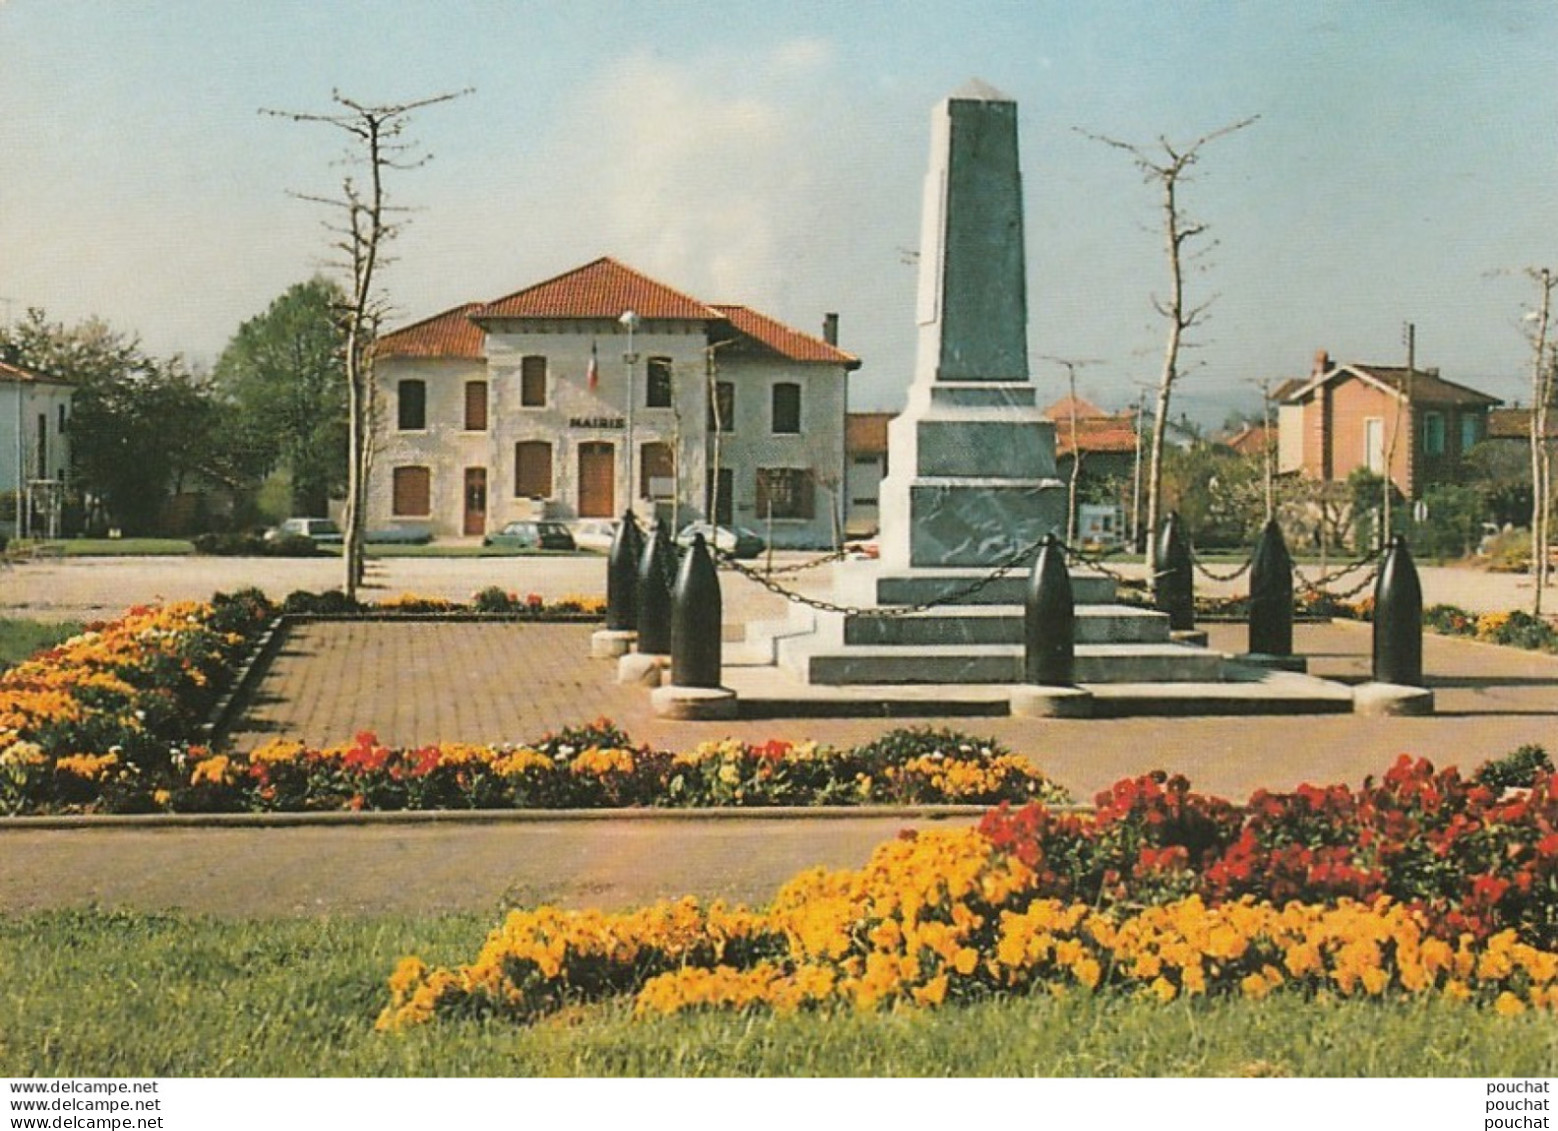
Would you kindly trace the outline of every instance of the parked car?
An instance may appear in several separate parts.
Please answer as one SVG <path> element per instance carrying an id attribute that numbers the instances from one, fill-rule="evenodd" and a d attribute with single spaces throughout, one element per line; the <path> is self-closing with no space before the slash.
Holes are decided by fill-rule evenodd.
<path id="1" fill-rule="evenodd" d="M 343 541 L 342 531 L 334 521 L 327 518 L 294 517 L 286 519 L 282 523 L 266 532 L 265 537 L 266 541 L 273 541 L 285 537 L 303 537 L 322 545 L 340 545 Z"/>
<path id="2" fill-rule="evenodd" d="M 430 527 L 419 524 L 406 524 L 370 530 L 365 533 L 364 539 L 367 544 L 395 545 L 426 545 L 434 539 Z"/>
<path id="3" fill-rule="evenodd" d="M 593 518 L 580 520 L 572 524 L 572 535 L 577 547 L 608 553 L 616 535 L 620 520 L 612 519 Z"/>
<path id="4" fill-rule="evenodd" d="M 521 520 L 509 522 L 497 532 L 489 534 L 483 538 L 483 546 L 513 549 L 538 549 L 571 551 L 576 549 L 575 540 L 565 525 L 558 522 Z"/>
<path id="5" fill-rule="evenodd" d="M 755 532 L 743 527 L 714 526 L 705 522 L 695 522 L 683 528 L 676 538 L 676 544 L 684 548 L 691 546 L 695 535 L 701 534 L 709 545 L 734 558 L 743 559 L 755 558 L 767 549 L 765 540 Z"/>

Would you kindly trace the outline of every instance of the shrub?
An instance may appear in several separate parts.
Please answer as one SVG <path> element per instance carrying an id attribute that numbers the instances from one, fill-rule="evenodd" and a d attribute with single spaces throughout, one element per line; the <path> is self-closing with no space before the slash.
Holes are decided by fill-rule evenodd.
<path id="1" fill-rule="evenodd" d="M 338 615 L 360 612 L 365 607 L 359 602 L 350 598 L 341 590 L 331 590 L 318 593 L 300 590 L 291 593 L 284 599 L 281 609 L 286 614 Z"/>
<path id="2" fill-rule="evenodd" d="M 1476 771 L 1476 780 L 1490 789 L 1499 792 L 1514 788 L 1530 789 L 1534 784 L 1539 774 L 1554 774 L 1554 764 L 1542 746 L 1527 743 L 1500 759 L 1490 760 Z"/>

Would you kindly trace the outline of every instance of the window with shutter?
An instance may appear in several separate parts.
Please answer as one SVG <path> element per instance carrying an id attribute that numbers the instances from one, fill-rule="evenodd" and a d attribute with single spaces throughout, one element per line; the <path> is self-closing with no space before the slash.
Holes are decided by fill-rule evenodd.
<path id="1" fill-rule="evenodd" d="M 547 359 L 543 356 L 525 356 L 521 363 L 521 398 L 520 402 L 522 407 L 545 407 L 547 402 Z"/>
<path id="2" fill-rule="evenodd" d="M 465 386 L 465 429 L 469 431 L 485 431 L 488 426 L 488 387 L 486 381 L 468 381 Z"/>
<path id="3" fill-rule="evenodd" d="M 422 466 L 403 466 L 394 468 L 392 474 L 392 513 L 398 517 L 426 517 L 431 514 L 430 495 L 430 469 Z"/>
<path id="4" fill-rule="evenodd" d="M 756 487 L 756 513 L 759 518 L 794 519 L 809 519 L 813 517 L 812 477 L 807 469 L 795 468 L 761 468 L 757 470 Z"/>
<path id="5" fill-rule="evenodd" d="M 543 499 L 552 495 L 552 448 L 550 443 L 545 441 L 522 441 L 515 445 L 515 497 L 520 498 L 530 498 Z"/>

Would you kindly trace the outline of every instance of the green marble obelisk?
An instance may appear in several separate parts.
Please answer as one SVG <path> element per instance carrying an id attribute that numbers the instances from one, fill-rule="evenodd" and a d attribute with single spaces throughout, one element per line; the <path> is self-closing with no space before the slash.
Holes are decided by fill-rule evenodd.
<path id="1" fill-rule="evenodd" d="M 1022 187 L 1018 158 L 1017 105 L 1010 99 L 977 80 L 945 100 L 935 110 L 923 209 L 918 306 L 918 353 L 906 410 L 889 427 L 889 474 L 881 484 L 881 559 L 888 570 L 997 566 L 1053 529 L 1064 530 L 1065 491 L 1056 478 L 1053 424 L 1041 417 L 1029 378 Z"/>

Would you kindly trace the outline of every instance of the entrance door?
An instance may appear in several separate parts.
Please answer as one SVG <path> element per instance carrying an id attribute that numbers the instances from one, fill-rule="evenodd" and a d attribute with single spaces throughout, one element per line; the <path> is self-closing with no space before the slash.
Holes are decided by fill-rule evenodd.
<path id="1" fill-rule="evenodd" d="M 487 489 L 486 470 L 483 466 L 465 469 L 464 486 L 465 509 L 464 514 L 463 533 L 468 536 L 485 534 L 485 524 L 487 501 Z"/>
<path id="2" fill-rule="evenodd" d="M 578 512 L 581 517 L 612 517 L 615 511 L 614 498 L 614 484 L 616 465 L 613 445 L 606 442 L 586 442 L 579 445 L 579 485 Z"/>

